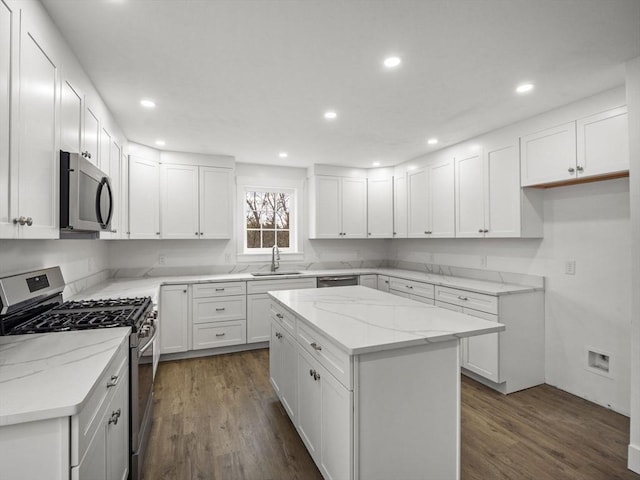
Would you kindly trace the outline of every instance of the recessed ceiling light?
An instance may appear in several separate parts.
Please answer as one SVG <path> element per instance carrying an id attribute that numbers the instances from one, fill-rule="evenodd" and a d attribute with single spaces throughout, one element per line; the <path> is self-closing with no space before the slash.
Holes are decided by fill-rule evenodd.
<path id="1" fill-rule="evenodd" d="M 402 61 L 400 57 L 394 56 L 390 56 L 392 57 L 387 57 L 383 62 L 385 67 L 390 68 L 394 68 L 400 65 Z"/>
<path id="2" fill-rule="evenodd" d="M 381 166 L 379 165 L 382 164 L 378 161 L 374 161 L 372 165 L 375 167 Z"/>
<path id="3" fill-rule="evenodd" d="M 147 99 L 142 99 L 140 102 L 141 105 L 147 108 L 154 108 L 156 105 L 154 101 Z"/>
<path id="4" fill-rule="evenodd" d="M 288 157 L 288 153 L 286 152 L 280 152 L 279 155 L 280 158 L 286 158 Z"/>
<path id="5" fill-rule="evenodd" d="M 521 94 L 530 92 L 534 89 L 534 85 L 530 83 L 525 83 L 517 86 L 516 91 L 517 93 Z"/>
<path id="6" fill-rule="evenodd" d="M 337 113 L 334 111 L 328 111 L 324 113 L 324 118 L 327 119 L 331 120 L 336 118 L 337 117 Z"/>
<path id="7" fill-rule="evenodd" d="M 165 146 L 166 144 L 167 143 L 163 140 L 156 140 L 155 144 L 158 146 Z"/>
<path id="8" fill-rule="evenodd" d="M 431 138 L 426 142 L 430 145 L 436 145 L 438 143 L 438 139 L 436 138 Z"/>

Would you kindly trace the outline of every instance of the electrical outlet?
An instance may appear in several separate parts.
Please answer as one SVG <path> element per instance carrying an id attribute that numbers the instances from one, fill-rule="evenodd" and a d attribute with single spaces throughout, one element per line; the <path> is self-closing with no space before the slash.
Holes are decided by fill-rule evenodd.
<path id="1" fill-rule="evenodd" d="M 161 265 L 165 265 L 166 261 L 166 256 L 164 254 L 160 254 L 158 257 L 158 264 Z"/>
<path id="2" fill-rule="evenodd" d="M 574 260 L 567 260 L 565 263 L 565 274 L 570 275 L 575 275 L 576 269 L 576 261 Z"/>
<path id="3" fill-rule="evenodd" d="M 224 257 L 225 261 L 225 263 L 230 263 L 231 261 L 231 254 L 227 253 L 226 253 Z"/>
<path id="4" fill-rule="evenodd" d="M 487 256 L 481 256 L 480 259 L 480 263 L 481 267 L 487 267 Z"/>

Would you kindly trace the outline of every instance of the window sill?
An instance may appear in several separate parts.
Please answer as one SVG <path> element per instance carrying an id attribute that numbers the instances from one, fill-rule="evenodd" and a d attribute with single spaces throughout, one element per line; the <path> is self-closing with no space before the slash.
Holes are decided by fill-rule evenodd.
<path id="1" fill-rule="evenodd" d="M 269 253 L 243 253 L 241 254 L 237 254 L 236 258 L 239 263 L 247 263 L 266 262 L 270 262 L 273 256 Z M 280 252 L 280 261 L 283 262 L 304 261 L 304 255 L 302 252 L 290 253 L 286 253 Z"/>

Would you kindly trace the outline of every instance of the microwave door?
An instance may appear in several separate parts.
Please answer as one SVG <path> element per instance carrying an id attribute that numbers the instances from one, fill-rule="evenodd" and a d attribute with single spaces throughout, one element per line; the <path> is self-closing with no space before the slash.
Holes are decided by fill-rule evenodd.
<path id="1" fill-rule="evenodd" d="M 96 218 L 102 229 L 109 229 L 113 213 L 113 198 L 112 189 L 108 178 L 103 177 L 100 182 L 97 190 L 95 203 L 96 213 Z"/>

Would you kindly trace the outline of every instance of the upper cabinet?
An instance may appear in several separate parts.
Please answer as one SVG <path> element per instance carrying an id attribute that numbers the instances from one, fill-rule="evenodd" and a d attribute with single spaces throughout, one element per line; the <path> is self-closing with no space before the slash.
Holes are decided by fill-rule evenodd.
<path id="1" fill-rule="evenodd" d="M 162 164 L 160 169 L 161 227 L 161 238 L 180 239 L 226 239 L 231 238 L 231 169 L 192 165 L 172 164 Z"/>
<path id="2" fill-rule="evenodd" d="M 61 97 L 60 132 L 60 149 L 66 151 L 74 153 L 80 153 L 81 149 L 82 133 L 83 126 L 82 121 L 83 97 L 78 88 L 66 77 L 62 83 Z"/>
<path id="3" fill-rule="evenodd" d="M 408 212 L 407 189 L 407 177 L 406 173 L 394 175 L 393 202 L 393 222 L 394 226 L 393 235 L 394 238 L 406 238 L 408 234 Z"/>
<path id="4" fill-rule="evenodd" d="M 393 238 L 394 227 L 393 216 L 393 177 L 388 177 L 384 178 L 369 178 L 367 181 L 368 238 Z"/>
<path id="5" fill-rule="evenodd" d="M 130 155 L 128 169 L 128 184 L 129 188 L 128 195 L 128 239 L 160 239 L 160 197 L 159 178 L 160 166 L 158 161 L 147 159 L 134 155 Z"/>
<path id="6" fill-rule="evenodd" d="M 99 154 L 100 124 L 97 116 L 92 108 L 87 105 L 86 99 L 85 98 L 84 121 L 84 129 L 82 155 L 84 157 L 99 168 L 101 167 L 100 163 Z"/>
<path id="7" fill-rule="evenodd" d="M 17 33 L 18 19 L 18 13 L 5 3 L 0 0 L 0 238 L 15 238 L 18 233 L 18 227 L 13 224 L 14 215 L 13 208 L 14 201 L 11 175 L 15 169 L 10 150 L 12 131 L 12 112 L 15 112 L 15 100 L 18 96 L 12 93 L 17 87 L 17 69 L 16 55 L 18 43 Z"/>
<path id="8" fill-rule="evenodd" d="M 455 236 L 454 205 L 454 162 L 453 157 L 440 156 L 421 169 L 410 171 L 407 176 L 408 190 L 408 236 L 412 238 L 450 238 Z"/>
<path id="9" fill-rule="evenodd" d="M 17 203 L 11 207 L 12 215 L 18 226 L 20 238 L 58 238 L 58 199 L 59 145 L 57 131 L 57 124 L 60 89 L 60 65 L 59 54 L 50 43 L 49 39 L 42 32 L 42 26 L 36 24 L 34 19 L 23 14 L 20 23 L 19 86 L 20 90 L 18 112 L 19 118 L 18 151 L 11 152 L 15 162 L 17 155 L 17 179 L 11 184 L 17 189 Z"/>
<path id="10" fill-rule="evenodd" d="M 600 177 L 619 176 L 628 173 L 629 163 L 627 111 L 626 107 L 619 107 L 544 130 L 523 136 L 520 140 L 521 154 L 521 186 L 528 186 L 571 183 Z"/>
<path id="11" fill-rule="evenodd" d="M 535 190 L 521 189 L 519 183 L 519 162 L 517 138 L 505 138 L 487 141 L 484 148 L 479 147 L 468 153 L 458 155 L 455 161 L 456 217 L 456 237 L 542 237 L 543 232 L 542 211 L 542 194 Z"/>
<path id="12" fill-rule="evenodd" d="M 310 238 L 316 239 L 329 238 L 367 238 L 367 178 L 329 176 L 325 175 L 314 175 L 309 179 L 310 191 Z"/>

